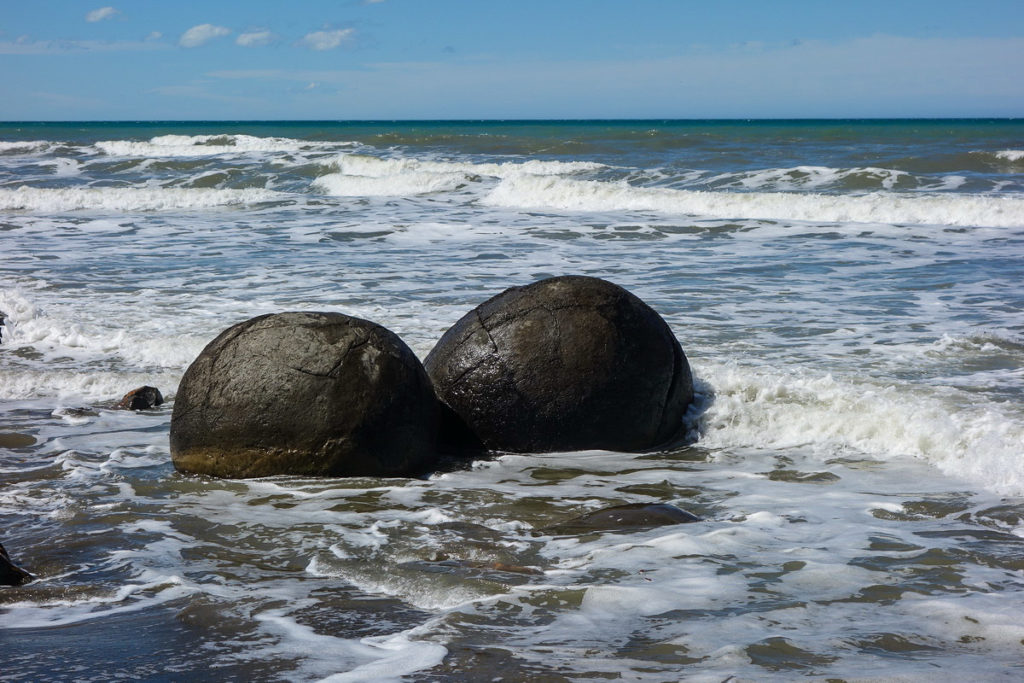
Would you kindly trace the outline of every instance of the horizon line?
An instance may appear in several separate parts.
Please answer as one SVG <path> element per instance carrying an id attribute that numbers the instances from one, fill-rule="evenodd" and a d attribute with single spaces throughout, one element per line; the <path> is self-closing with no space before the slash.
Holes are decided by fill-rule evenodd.
<path id="1" fill-rule="evenodd" d="M 928 116 L 906 117 L 879 116 L 875 117 L 692 117 L 676 118 L 672 117 L 584 118 L 399 118 L 335 119 L 135 119 L 35 119 L 0 120 L 0 125 L 31 124 L 201 124 L 209 123 L 258 124 L 304 123 L 311 124 L 429 123 L 491 124 L 496 123 L 585 123 L 640 122 L 881 122 L 904 121 L 1013 121 L 1024 120 L 1024 116 Z"/>

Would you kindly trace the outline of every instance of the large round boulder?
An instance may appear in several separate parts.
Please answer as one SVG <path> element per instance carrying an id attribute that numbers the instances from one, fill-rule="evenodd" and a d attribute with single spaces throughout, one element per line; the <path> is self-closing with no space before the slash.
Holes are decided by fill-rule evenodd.
<path id="1" fill-rule="evenodd" d="M 693 399 L 693 383 L 688 361 L 667 323 L 643 301 L 617 285 L 592 277 L 563 275 L 504 291 L 471 311 L 446 332 L 424 362 L 438 396 L 487 449 L 520 452 L 593 449 L 644 451 L 668 443 L 680 434 L 684 413 Z"/>
<path id="2" fill-rule="evenodd" d="M 439 405 L 419 359 L 396 335 L 375 323 L 337 313 L 291 312 L 257 317 L 229 328 L 212 341 L 186 371 L 176 394 L 170 429 L 170 445 L 173 464 L 179 471 L 235 478 L 290 474 L 316 476 L 407 476 L 419 474 L 434 464 Z"/>

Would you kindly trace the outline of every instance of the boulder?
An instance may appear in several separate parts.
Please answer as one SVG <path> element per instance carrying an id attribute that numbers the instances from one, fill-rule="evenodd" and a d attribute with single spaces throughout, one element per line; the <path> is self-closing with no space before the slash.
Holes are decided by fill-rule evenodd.
<path id="1" fill-rule="evenodd" d="M 133 410 L 148 410 L 160 405 L 164 402 L 163 396 L 157 388 L 149 386 L 143 386 L 128 392 L 120 401 L 117 405 L 117 408 Z"/>
<path id="2" fill-rule="evenodd" d="M 593 277 L 561 276 L 506 290 L 473 309 L 446 332 L 424 362 L 439 398 L 485 448 L 498 451 L 543 452 L 562 450 L 601 449 L 635 452 L 657 448 L 681 436 L 683 415 L 693 399 L 692 377 L 686 357 L 667 323 L 640 299 L 615 284 Z"/>
<path id="3" fill-rule="evenodd" d="M 14 564 L 2 544 L 0 544 L 0 585 L 13 586 L 18 586 L 28 582 L 33 579 L 32 575 Z"/>
<path id="4" fill-rule="evenodd" d="M 434 465 L 439 406 L 429 380 L 418 358 L 396 335 L 377 324 L 338 313 L 292 312 L 257 317 L 229 328 L 210 343 L 187 370 L 176 393 L 170 429 L 171 458 L 178 471 L 236 478 L 289 474 L 312 476 L 410 476 L 420 474 Z"/>

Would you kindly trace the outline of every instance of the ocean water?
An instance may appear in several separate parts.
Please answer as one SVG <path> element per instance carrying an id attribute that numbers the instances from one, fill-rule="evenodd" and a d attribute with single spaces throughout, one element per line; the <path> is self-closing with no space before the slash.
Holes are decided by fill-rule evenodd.
<path id="1" fill-rule="evenodd" d="M 1021 680 L 1024 661 L 1024 120 L 736 121 L 0 124 L 0 390 L 0 541 L 38 580 L 21 588 L 0 588 L 0 680 L 584 681 L 767 680 Z M 379 322 L 399 334 L 422 359 L 447 328 L 472 307 L 508 287 L 571 272 L 603 277 L 630 289 L 666 317 L 690 359 L 699 395 L 687 418 L 692 444 L 645 455 L 598 451 L 498 456 L 422 479 L 267 479 L 230 481 L 178 475 L 169 462 L 168 429 L 175 390 L 185 368 L 220 330 L 258 314 L 291 310 L 339 311 Z M 588 512 L 629 503 L 669 503 L 696 513 L 703 521 L 673 527 L 563 532 L 556 525 Z M 162 389 L 169 402 L 139 414 L 113 409 L 122 394 L 145 383 Z"/>

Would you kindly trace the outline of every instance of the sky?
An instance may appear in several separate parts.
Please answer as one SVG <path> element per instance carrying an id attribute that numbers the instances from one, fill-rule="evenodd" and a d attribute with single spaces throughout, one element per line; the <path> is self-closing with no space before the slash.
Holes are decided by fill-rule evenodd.
<path id="1" fill-rule="evenodd" d="M 818 0 L 350 0 L 199 2 L 157 0 L 8 0 L 0 18 L 0 120 L 248 120 L 670 118 L 1024 117 L 1024 0 L 860 0 L 853 2 Z"/>

